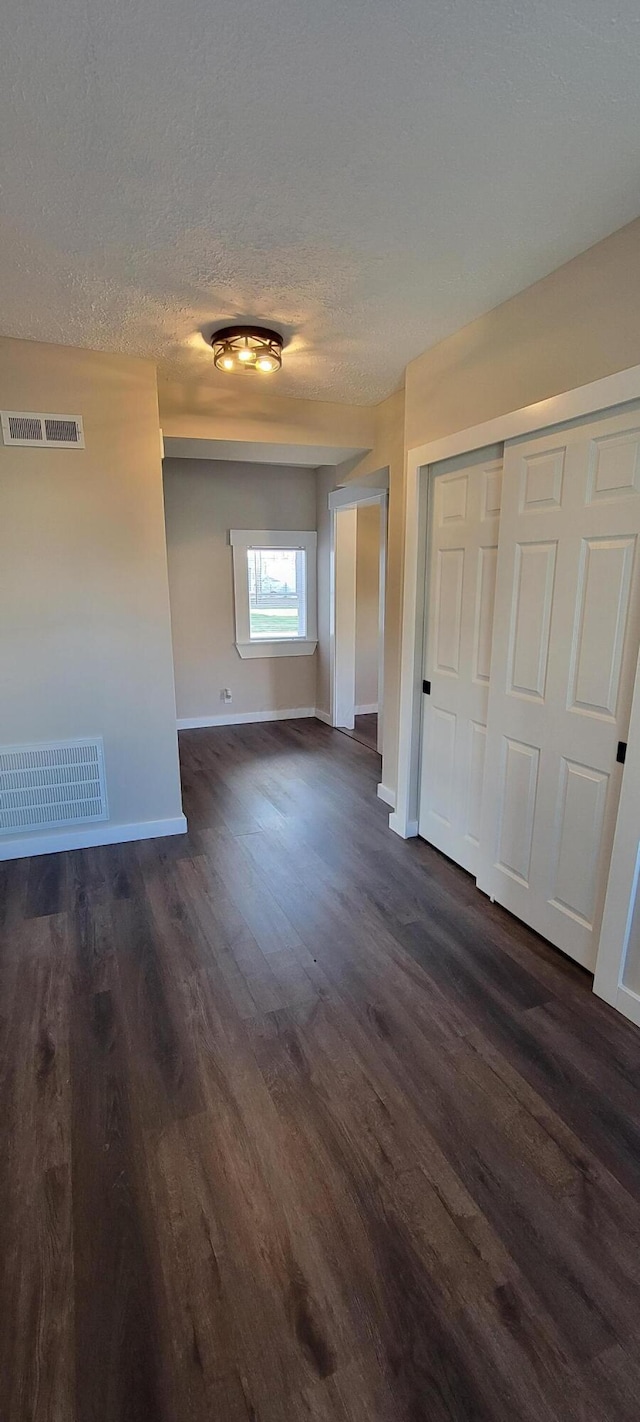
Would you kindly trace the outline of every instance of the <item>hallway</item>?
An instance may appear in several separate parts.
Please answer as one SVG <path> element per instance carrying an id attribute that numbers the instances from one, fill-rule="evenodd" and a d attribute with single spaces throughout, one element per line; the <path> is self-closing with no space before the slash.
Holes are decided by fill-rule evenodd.
<path id="1" fill-rule="evenodd" d="M 0 1416 L 12 1422 L 470 1422 L 635 1422 L 640 1382 L 636 1347 L 640 1322 L 640 1034 L 591 994 L 586 974 L 481 896 L 469 877 L 421 841 L 403 842 L 387 830 L 387 808 L 375 796 L 380 760 L 368 748 L 312 719 L 183 732 L 180 739 L 188 836 L 0 864 L 1 1100 L 3 1148 L 0 1170 L 1 1299 Z"/>

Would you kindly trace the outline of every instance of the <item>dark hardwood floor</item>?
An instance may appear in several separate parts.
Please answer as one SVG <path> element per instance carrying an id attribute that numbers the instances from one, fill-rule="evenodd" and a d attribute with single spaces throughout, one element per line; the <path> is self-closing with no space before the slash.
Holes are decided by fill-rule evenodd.
<path id="1" fill-rule="evenodd" d="M 355 716 L 353 730 L 345 728 L 339 728 L 344 734 L 360 742 L 377 752 L 377 740 L 378 716 L 374 712 Z"/>
<path id="2" fill-rule="evenodd" d="M 180 738 L 189 836 L 0 865 L 1 1302 L 0 1415 L 4 1422 L 392 1422 L 634 1422 L 640 1414 L 640 1034 L 592 996 L 588 976 L 479 895 L 468 877 L 420 841 L 404 843 L 388 831 L 385 807 L 374 797 L 379 764 L 371 751 L 314 720 L 184 733 Z"/>

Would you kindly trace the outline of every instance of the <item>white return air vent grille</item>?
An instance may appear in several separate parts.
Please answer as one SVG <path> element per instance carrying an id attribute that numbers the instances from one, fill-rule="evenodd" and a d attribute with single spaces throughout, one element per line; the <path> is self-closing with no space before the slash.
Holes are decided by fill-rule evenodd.
<path id="1" fill-rule="evenodd" d="M 85 448 L 82 417 L 26 412 L 1 412 L 1 420 L 3 441 L 5 445 L 20 446 L 37 446 L 49 448 Z"/>
<path id="2" fill-rule="evenodd" d="M 94 738 L 52 743 L 44 743 L 0 748 L 0 833 L 19 832 L 62 827 L 107 819 L 108 815 L 102 738 Z"/>

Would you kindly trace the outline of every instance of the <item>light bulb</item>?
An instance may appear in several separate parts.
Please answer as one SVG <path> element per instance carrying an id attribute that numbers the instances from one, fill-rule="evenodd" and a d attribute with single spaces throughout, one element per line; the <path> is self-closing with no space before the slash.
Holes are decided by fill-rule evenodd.
<path id="1" fill-rule="evenodd" d="M 238 359 L 244 363 L 251 363 L 255 362 L 255 352 L 247 348 L 242 348 L 238 353 Z"/>
<path id="2" fill-rule="evenodd" d="M 234 366 L 234 362 L 232 356 L 226 356 L 222 362 L 223 368 L 226 370 L 232 370 Z"/>
<path id="3" fill-rule="evenodd" d="M 257 361 L 257 365 L 258 369 L 264 372 L 272 372 L 274 368 L 274 363 L 272 358 L 268 356 L 262 356 Z"/>

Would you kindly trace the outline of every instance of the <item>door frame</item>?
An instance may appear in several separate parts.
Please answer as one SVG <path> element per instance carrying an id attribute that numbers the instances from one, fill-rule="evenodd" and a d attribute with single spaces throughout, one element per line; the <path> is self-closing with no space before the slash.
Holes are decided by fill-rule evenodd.
<path id="1" fill-rule="evenodd" d="M 445 459 L 532 433 L 540 433 L 564 422 L 615 409 L 640 398 L 640 366 L 634 367 L 408 451 L 405 506 L 404 543 L 405 556 L 401 650 L 397 806 L 389 818 L 390 828 L 404 839 L 418 834 L 422 663 L 426 596 L 425 576 L 428 541 L 429 466 Z M 640 993 L 624 981 L 626 957 L 640 913 L 640 840 L 638 830 L 638 806 L 640 794 L 640 657 L 636 670 L 628 743 L 592 991 L 640 1027 Z"/>
<path id="2" fill-rule="evenodd" d="M 640 366 L 633 367 L 505 414 L 407 451 L 404 523 L 404 578 L 401 640 L 398 768 L 395 810 L 389 816 L 389 827 L 402 838 L 415 837 L 418 832 L 418 812 L 421 724 L 422 666 L 426 593 L 425 582 L 428 539 L 428 515 L 430 466 L 459 455 L 463 455 L 584 416 L 598 413 L 640 398 Z"/>
<path id="3" fill-rule="evenodd" d="M 345 726 L 344 706 L 355 708 L 355 628 L 356 606 L 356 525 L 358 508 L 378 504 L 380 512 L 378 644 L 378 704 L 377 749 L 382 754 L 384 709 L 384 648 L 386 587 L 388 486 L 359 484 L 354 483 L 331 491 L 328 499 L 330 515 L 330 688 L 331 722 L 333 726 Z"/>

